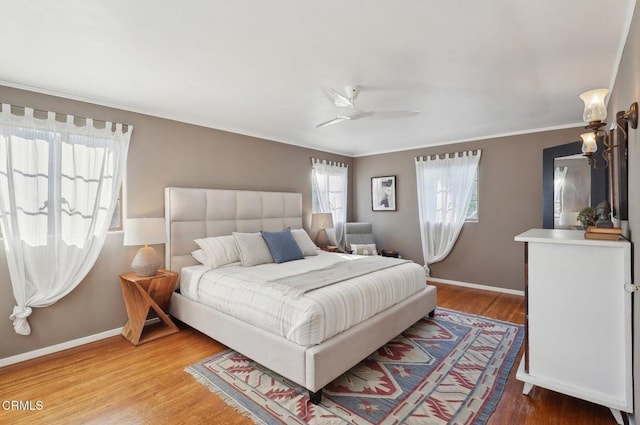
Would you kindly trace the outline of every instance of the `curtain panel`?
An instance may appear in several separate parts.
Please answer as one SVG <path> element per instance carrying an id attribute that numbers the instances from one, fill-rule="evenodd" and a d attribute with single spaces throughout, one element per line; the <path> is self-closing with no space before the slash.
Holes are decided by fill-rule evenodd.
<path id="1" fill-rule="evenodd" d="M 348 165 L 343 163 L 323 160 L 312 158 L 312 181 L 313 213 L 331 213 L 334 225 L 337 245 L 344 250 L 345 244 L 345 230 L 347 215 Z"/>
<path id="2" fill-rule="evenodd" d="M 425 270 L 429 276 L 430 270 L 429 265 L 442 260 L 448 255 L 455 244 L 464 223 L 472 196 L 473 186 L 481 155 L 481 150 L 455 153 L 446 155 L 442 158 L 439 156 L 417 157 L 415 162 L 416 170 L 418 203 L 421 239 Z"/>
<path id="3" fill-rule="evenodd" d="M 16 333 L 28 336 L 31 330 L 27 320 L 34 307 L 45 307 L 54 303 L 72 291 L 84 278 L 94 265 L 102 247 L 116 206 L 126 162 L 129 143 L 133 127 L 107 122 L 103 126 L 95 125 L 92 119 L 46 112 L 42 118 L 32 109 L 2 104 L 0 112 L 0 226 L 16 305 L 10 317 Z M 24 114 L 14 114 L 11 110 L 24 109 Z"/>

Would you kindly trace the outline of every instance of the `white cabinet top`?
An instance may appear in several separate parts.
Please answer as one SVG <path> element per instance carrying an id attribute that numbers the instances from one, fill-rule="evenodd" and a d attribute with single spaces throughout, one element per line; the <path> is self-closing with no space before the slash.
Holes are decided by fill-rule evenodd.
<path id="1" fill-rule="evenodd" d="M 583 230 L 548 229 L 531 229 L 514 237 L 515 241 L 522 242 L 535 242 L 540 243 L 563 244 L 578 245 L 615 247 L 630 246 L 629 242 L 623 239 L 617 241 L 603 240 L 585 239 Z"/>

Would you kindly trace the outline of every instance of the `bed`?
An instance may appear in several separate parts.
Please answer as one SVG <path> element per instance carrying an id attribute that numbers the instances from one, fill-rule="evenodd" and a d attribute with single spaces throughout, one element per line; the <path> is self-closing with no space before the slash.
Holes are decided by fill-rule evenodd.
<path id="1" fill-rule="evenodd" d="M 320 403 L 322 388 L 427 314 L 433 314 L 436 306 L 436 288 L 422 283 L 417 291 L 406 297 L 402 295 L 389 306 L 354 324 L 339 325 L 332 332 L 311 332 L 312 336 L 287 330 L 278 333 L 261 326 L 260 319 L 253 323 L 245 317 L 230 314 L 222 308 L 217 309 L 192 296 L 193 288 L 204 276 L 224 275 L 224 279 L 231 279 L 240 267 L 234 263 L 214 271 L 204 271 L 207 267 L 200 265 L 190 254 L 199 247 L 195 240 L 230 235 L 234 232 L 250 233 L 263 231 L 276 232 L 286 229 L 302 229 L 302 197 L 299 193 L 168 187 L 165 191 L 165 213 L 167 232 L 165 267 L 181 274 L 177 289 L 172 297 L 170 315 L 307 389 L 312 403 Z M 417 264 L 408 263 L 372 272 L 398 286 L 405 285 L 404 280 L 409 278 L 399 276 L 400 270 L 415 276 Z M 314 269 L 313 262 L 325 264 L 339 261 L 335 256 L 352 257 L 345 254 L 333 254 L 322 252 L 311 260 L 293 261 L 287 264 L 299 263 Z M 254 274 L 272 277 L 279 274 L 279 265 L 264 265 L 264 271 L 258 265 Z M 331 286 L 359 285 L 372 277 L 360 276 Z M 325 287 L 300 296 L 306 302 L 327 292 Z M 346 330 L 340 330 L 340 326 L 347 326 Z M 256 301 L 256 305 L 263 305 L 261 301 Z M 228 287 L 238 286 L 234 283 Z"/>

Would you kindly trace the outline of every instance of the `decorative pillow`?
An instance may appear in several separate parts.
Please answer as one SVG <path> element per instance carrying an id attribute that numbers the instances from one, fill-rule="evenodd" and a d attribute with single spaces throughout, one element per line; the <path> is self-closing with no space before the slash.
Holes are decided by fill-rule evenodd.
<path id="1" fill-rule="evenodd" d="M 317 248 L 309 236 L 307 232 L 303 229 L 291 229 L 291 233 L 298 246 L 302 252 L 304 256 L 311 256 L 318 255 Z"/>
<path id="2" fill-rule="evenodd" d="M 265 241 L 260 233 L 243 233 L 233 232 L 233 237 L 239 251 L 242 266 L 250 266 L 274 262 L 268 247 Z"/>
<path id="3" fill-rule="evenodd" d="M 195 241 L 202 249 L 206 260 L 202 263 L 212 269 L 214 269 L 230 263 L 240 261 L 240 254 L 234 238 L 228 234 L 227 236 L 210 237 L 201 239 L 196 239 Z"/>
<path id="4" fill-rule="evenodd" d="M 273 259 L 277 263 L 281 263 L 289 261 L 303 259 L 304 257 L 303 253 L 299 247 L 291 232 L 288 228 L 278 232 L 270 232 L 262 231 L 261 233 L 267 245 Z"/>
<path id="5" fill-rule="evenodd" d="M 374 244 L 351 244 L 351 249 L 353 250 L 352 254 L 363 255 L 379 255 L 377 254 L 376 245 Z"/>
<path id="6" fill-rule="evenodd" d="M 206 258 L 202 249 L 199 249 L 192 252 L 191 253 L 192 257 L 197 261 L 202 264 L 205 264 L 206 262 Z"/>

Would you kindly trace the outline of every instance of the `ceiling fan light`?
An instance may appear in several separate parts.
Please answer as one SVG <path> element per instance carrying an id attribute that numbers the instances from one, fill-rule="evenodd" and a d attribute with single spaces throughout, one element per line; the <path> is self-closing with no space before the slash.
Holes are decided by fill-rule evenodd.
<path id="1" fill-rule="evenodd" d="M 583 101 L 585 106 L 583 114 L 583 120 L 588 123 L 596 121 L 604 121 L 607 116 L 607 111 L 605 103 L 605 98 L 609 90 L 607 89 L 594 89 L 581 94 L 580 97 Z"/>
<path id="2" fill-rule="evenodd" d="M 582 147 L 582 151 L 584 155 L 589 155 L 595 153 L 597 149 L 596 136 L 595 132 L 588 132 L 580 135 L 583 141 Z"/>

